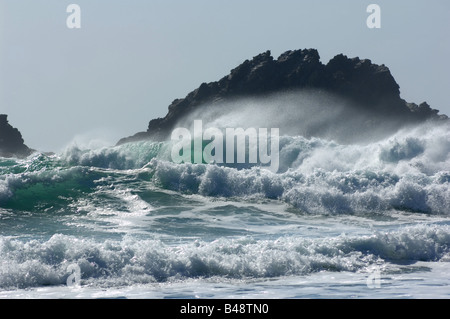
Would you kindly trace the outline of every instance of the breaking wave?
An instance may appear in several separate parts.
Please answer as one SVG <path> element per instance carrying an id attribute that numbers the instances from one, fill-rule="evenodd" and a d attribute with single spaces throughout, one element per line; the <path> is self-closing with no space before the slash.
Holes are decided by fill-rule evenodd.
<path id="1" fill-rule="evenodd" d="M 78 265 L 81 271 L 81 279 L 83 286 L 114 286 L 151 283 L 182 280 L 188 278 L 210 278 L 219 276 L 230 279 L 249 279 L 308 274 L 321 271 L 340 271 L 363 272 L 375 265 L 380 265 L 387 261 L 404 262 L 449 260 L 450 230 L 447 226 L 427 226 L 423 225 L 405 228 L 394 232 L 355 237 L 343 235 L 334 238 L 312 239 L 291 236 L 274 239 L 256 239 L 248 237 L 234 238 L 221 238 L 212 242 L 198 241 L 172 246 L 157 240 L 141 240 L 127 236 L 120 241 L 110 240 L 103 242 L 63 235 L 55 235 L 46 241 L 33 240 L 26 242 L 9 238 L 0 238 L 0 288 L 4 289 L 33 287 L 47 285 L 65 285 L 69 274 L 68 267 L 73 264 Z"/>
<path id="2" fill-rule="evenodd" d="M 319 214 L 347 214 L 398 210 L 436 214 L 450 215 L 450 137 L 448 124 L 435 125 L 427 124 L 413 129 L 401 131 L 387 139 L 367 144 L 341 144 L 325 139 L 284 136 L 280 137 L 280 171 L 275 173 L 258 166 L 230 167 L 212 164 L 173 163 L 170 159 L 170 142 L 138 142 L 115 147 L 106 147 L 95 150 L 82 150 L 76 147 L 71 147 L 61 154 L 50 156 L 39 154 L 24 160 L 3 160 L 0 164 L 0 207 L 29 209 L 43 201 L 56 202 L 71 198 L 95 191 L 100 181 L 126 174 L 137 180 L 151 181 L 157 187 L 182 193 L 246 199 L 250 197 L 276 199 L 286 202 L 304 212 Z"/>

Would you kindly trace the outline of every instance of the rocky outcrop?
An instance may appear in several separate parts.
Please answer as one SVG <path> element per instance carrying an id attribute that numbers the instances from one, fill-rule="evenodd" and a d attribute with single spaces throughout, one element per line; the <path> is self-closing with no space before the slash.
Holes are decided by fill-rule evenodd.
<path id="1" fill-rule="evenodd" d="M 162 140 L 168 138 L 176 123 L 183 117 L 202 105 L 239 97 L 258 96 L 288 90 L 314 89 L 323 90 L 340 96 L 350 101 L 365 112 L 391 119 L 398 119 L 400 123 L 414 123 L 432 119 L 439 120 L 446 119 L 445 115 L 439 115 L 437 110 L 432 110 L 426 102 L 418 105 L 404 101 L 400 96 L 400 89 L 388 68 L 384 65 L 375 65 L 369 59 L 349 58 L 342 54 L 337 55 L 325 65 L 321 63 L 318 51 L 314 49 L 307 49 L 285 52 L 275 60 L 268 51 L 256 56 L 251 60 L 247 60 L 217 82 L 205 83 L 182 99 L 175 99 L 169 107 L 168 113 L 165 117 L 151 120 L 146 132 L 140 132 L 133 136 L 120 140 L 118 144 L 150 138 L 156 140 Z"/>
<path id="2" fill-rule="evenodd" d="M 21 134 L 18 129 L 14 128 L 9 124 L 7 119 L 7 115 L 1 114 L 0 117 L 0 157 L 25 157 L 31 154 L 34 151 L 25 145 Z"/>

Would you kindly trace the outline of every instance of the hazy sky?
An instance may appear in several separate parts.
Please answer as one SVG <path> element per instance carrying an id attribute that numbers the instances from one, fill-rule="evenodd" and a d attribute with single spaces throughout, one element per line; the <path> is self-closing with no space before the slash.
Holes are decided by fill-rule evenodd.
<path id="1" fill-rule="evenodd" d="M 95 137 L 113 144 L 122 137 L 146 130 L 149 120 L 166 115 L 168 105 L 176 98 L 181 98 L 204 82 L 216 81 L 245 60 L 269 49 L 275 58 L 287 50 L 317 48 L 324 64 L 339 52 L 351 57 L 370 58 L 374 63 L 387 65 L 400 86 L 402 97 L 410 102 L 420 103 L 425 101 L 445 114 L 450 114 L 450 106 L 447 95 L 450 88 L 450 0 L 377 1 L 345 0 L 304 1 L 300 0 L 157 0 L 0 0 L 0 113 L 8 113 L 10 123 L 20 129 L 28 146 L 45 151 L 58 151 L 75 139 L 81 143 Z M 381 29 L 368 29 L 366 6 L 376 2 L 381 8 Z M 81 29 L 68 29 L 66 7 L 73 2 L 81 7 Z"/>

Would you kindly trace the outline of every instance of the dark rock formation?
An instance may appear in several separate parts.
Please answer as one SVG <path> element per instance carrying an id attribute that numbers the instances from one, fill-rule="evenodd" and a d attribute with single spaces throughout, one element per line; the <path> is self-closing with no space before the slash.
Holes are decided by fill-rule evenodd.
<path id="1" fill-rule="evenodd" d="M 147 131 L 138 133 L 134 136 L 122 139 L 118 144 L 150 138 L 156 140 L 167 139 L 177 122 L 183 117 L 202 105 L 239 97 L 258 96 L 289 90 L 314 89 L 322 90 L 342 97 L 350 101 L 366 112 L 386 118 L 396 119 L 401 123 L 414 123 L 432 119 L 439 120 L 446 119 L 446 115 L 438 115 L 439 111 L 431 109 L 428 104 L 424 103 L 418 105 L 404 101 L 400 96 L 399 86 L 385 65 L 377 65 L 366 59 L 349 58 L 341 54 L 336 56 L 325 65 L 321 63 L 317 49 L 307 49 L 285 52 L 275 61 L 269 51 L 256 56 L 251 60 L 247 60 L 231 71 L 229 75 L 215 82 L 201 84 L 199 88 L 191 92 L 183 99 L 175 99 L 169 107 L 168 114 L 163 118 L 151 119 Z"/>
<path id="2" fill-rule="evenodd" d="M 25 157 L 31 154 L 34 151 L 25 145 L 21 134 L 18 129 L 14 128 L 9 124 L 7 119 L 7 115 L 1 114 L 0 117 L 0 157 L 19 157 L 17 158 Z"/>

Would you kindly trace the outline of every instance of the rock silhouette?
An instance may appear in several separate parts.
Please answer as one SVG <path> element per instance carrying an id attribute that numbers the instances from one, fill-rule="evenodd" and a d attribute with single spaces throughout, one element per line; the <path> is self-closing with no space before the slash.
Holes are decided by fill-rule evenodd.
<path id="1" fill-rule="evenodd" d="M 172 102 L 165 117 L 150 120 L 147 131 L 138 133 L 133 136 L 121 139 L 118 144 L 146 139 L 163 140 L 170 137 L 171 132 L 179 120 L 203 105 L 240 97 L 261 96 L 281 91 L 314 89 L 331 93 L 343 98 L 354 104 L 356 109 L 363 110 L 367 114 L 372 115 L 379 121 L 387 120 L 394 121 L 392 127 L 432 120 L 444 120 L 448 118 L 444 115 L 438 115 L 439 111 L 432 109 L 426 102 L 419 105 L 412 103 L 408 103 L 400 97 L 400 89 L 387 66 L 373 64 L 369 59 L 349 58 L 342 54 L 337 55 L 325 65 L 321 62 L 318 51 L 314 49 L 306 49 L 286 52 L 280 55 L 278 59 L 274 59 L 269 51 L 265 52 L 245 61 L 217 82 L 205 83 L 182 99 L 177 99 Z M 372 125 L 378 124 L 374 121 Z"/>
<path id="2" fill-rule="evenodd" d="M 25 145 L 21 134 L 18 129 L 11 126 L 8 122 L 7 115 L 1 113 L 0 118 L 0 157 L 25 157 L 31 154 L 34 151 Z"/>

